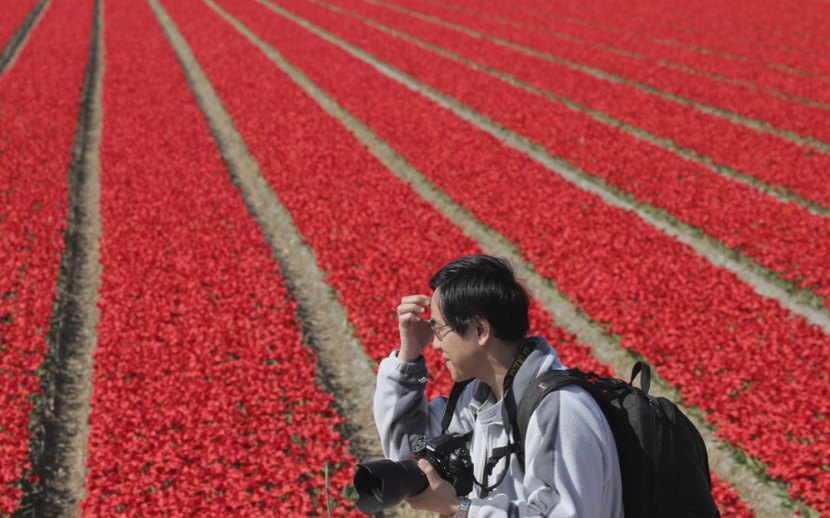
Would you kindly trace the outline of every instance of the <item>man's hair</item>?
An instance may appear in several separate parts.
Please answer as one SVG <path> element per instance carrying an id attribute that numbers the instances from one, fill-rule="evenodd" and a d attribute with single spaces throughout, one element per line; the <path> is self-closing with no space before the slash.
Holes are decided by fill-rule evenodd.
<path id="1" fill-rule="evenodd" d="M 488 320 L 496 337 L 505 340 L 515 340 L 524 338 L 529 328 L 529 293 L 516 277 L 513 267 L 506 259 L 482 255 L 470 255 L 452 261 L 440 269 L 431 279 L 429 284 L 432 290 L 438 290 L 438 305 L 446 321 L 453 331 L 464 335 L 469 325 L 477 318 Z"/>

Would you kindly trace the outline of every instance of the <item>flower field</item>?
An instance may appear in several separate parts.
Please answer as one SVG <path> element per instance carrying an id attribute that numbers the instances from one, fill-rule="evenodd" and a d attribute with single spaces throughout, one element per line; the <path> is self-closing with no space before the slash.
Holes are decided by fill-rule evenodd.
<path id="1" fill-rule="evenodd" d="M 614 376 L 641 356 L 709 438 L 714 495 L 725 517 L 830 516 L 830 181 L 830 76 L 827 59 L 830 3 L 812 0 L 796 7 L 737 0 L 728 6 L 704 0 L 682 2 L 421 0 L 48 0 L 36 20 L 20 29 L 37 2 L 0 0 L 0 52 L 15 57 L 0 72 L 0 385 L 5 405 L 0 424 L 0 516 L 23 516 L 59 499 L 66 516 L 359 516 L 350 484 L 355 464 L 379 455 L 372 423 L 353 410 L 366 405 L 330 379 L 338 371 L 356 387 L 374 386 L 370 375 L 334 361 L 333 350 L 344 349 L 369 371 L 396 346 L 395 306 L 403 295 L 425 291 L 432 272 L 452 258 L 471 253 L 506 253 L 535 284 L 531 332 L 547 336 L 567 364 Z M 79 334 L 94 337 L 86 411 L 63 427 L 86 430 L 85 466 L 65 465 L 43 451 L 40 429 L 56 409 L 43 394 L 61 390 L 43 373 L 69 344 L 56 339 L 73 318 L 62 299 L 78 261 L 65 241 L 80 205 L 100 218 L 95 285 L 94 323 Z M 97 165 L 96 200 L 79 199 L 73 167 L 85 157 Z M 452 381 L 429 350 L 430 396 L 446 394 Z M 308 268 L 322 280 L 307 281 L 288 258 L 310 251 Z M 308 294 L 319 287 L 327 294 L 311 304 L 336 320 L 310 318 Z M 85 113 L 101 128 L 97 139 L 80 123 Z M 287 225 L 292 235 L 270 233 L 273 220 Z M 70 475 L 69 490 L 54 474 Z M 88 84 L 99 77 L 99 97 Z"/>
<path id="2" fill-rule="evenodd" d="M 0 488 L 0 511 L 8 513 L 16 508 L 22 495 L 21 484 L 29 471 L 29 419 L 34 407 L 31 395 L 38 393 L 38 372 L 48 348 L 45 335 L 49 332 L 63 243 L 68 195 L 67 173 L 72 159 L 73 139 L 79 115 L 79 93 L 83 82 L 92 20 L 92 0 L 51 6 L 52 15 L 43 19 L 30 35 L 15 64 L 4 72 L 0 79 L 0 237 L 0 344 L 2 350 L 0 373 L 3 409 L 0 419 Z M 22 22 L 26 12 L 17 12 L 17 2 L 3 2 L 16 6 L 9 21 Z M 16 29 L 9 27 L 4 17 L 2 34 L 10 36 Z"/>

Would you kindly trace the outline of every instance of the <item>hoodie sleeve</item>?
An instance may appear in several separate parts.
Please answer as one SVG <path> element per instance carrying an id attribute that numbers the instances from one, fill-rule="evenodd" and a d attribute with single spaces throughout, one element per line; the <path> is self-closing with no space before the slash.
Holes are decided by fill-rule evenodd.
<path id="1" fill-rule="evenodd" d="M 622 516 L 621 484 L 615 443 L 607 422 L 591 396 L 577 387 L 565 387 L 546 396 L 532 416 L 528 428 L 525 449 L 526 467 L 523 479 L 520 498 L 511 500 L 507 495 L 496 493 L 485 499 L 473 499 L 469 517 L 505 518 L 510 517 L 542 517 L 572 518 L 581 517 L 614 518 Z"/>
<path id="2" fill-rule="evenodd" d="M 378 372 L 373 411 L 380 437 L 383 451 L 386 458 L 397 461 L 408 459 L 410 455 L 411 439 L 421 435 L 428 435 L 440 433 L 440 420 L 446 402 L 439 399 L 429 406 L 424 393 L 428 377 L 425 359 L 422 354 L 415 362 L 405 362 L 397 359 L 397 350 L 382 361 Z"/>
<path id="3" fill-rule="evenodd" d="M 425 360 L 422 354 L 416 362 L 405 362 L 397 359 L 397 351 L 393 351 L 391 355 L 381 362 L 378 372 L 373 411 L 384 454 L 389 459 L 398 461 L 410 458 L 411 445 L 418 436 L 437 437 L 441 432 L 441 420 L 448 401 L 443 397 L 427 402 L 425 395 L 425 389 L 428 379 L 428 373 Z M 449 431 L 460 434 L 472 429 L 472 420 L 468 407 L 470 392 L 468 387 L 459 400 L 452 426 Z"/>

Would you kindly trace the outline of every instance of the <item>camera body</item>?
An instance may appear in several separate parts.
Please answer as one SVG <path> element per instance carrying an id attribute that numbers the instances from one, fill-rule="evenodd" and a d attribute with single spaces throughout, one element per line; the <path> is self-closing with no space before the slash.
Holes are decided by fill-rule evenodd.
<path id="1" fill-rule="evenodd" d="M 473 488 L 474 479 L 473 466 L 469 451 L 466 446 L 466 441 L 464 435 L 452 434 L 446 434 L 433 438 L 428 438 L 424 436 L 419 437 L 412 449 L 411 455 L 416 461 L 422 458 L 427 460 L 436 470 L 440 477 L 450 482 L 456 490 L 457 494 L 461 496 L 467 495 Z"/>
<path id="2" fill-rule="evenodd" d="M 358 494 L 356 505 L 360 511 L 369 514 L 398 505 L 401 501 L 424 491 L 429 485 L 426 476 L 417 466 L 418 459 L 424 458 L 435 468 L 439 476 L 452 484 L 458 495 L 463 496 L 472 492 L 474 481 L 473 465 L 464 435 L 454 434 L 445 434 L 432 438 L 419 436 L 412 448 L 411 460 L 396 462 L 389 460 L 379 460 L 358 464 L 353 482 Z"/>

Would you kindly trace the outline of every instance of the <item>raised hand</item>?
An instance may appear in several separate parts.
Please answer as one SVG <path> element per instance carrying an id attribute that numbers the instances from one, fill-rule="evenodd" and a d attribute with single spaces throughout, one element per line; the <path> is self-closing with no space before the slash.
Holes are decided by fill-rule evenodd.
<path id="1" fill-rule="evenodd" d="M 431 298 L 424 295 L 411 295 L 402 298 L 401 303 L 397 308 L 401 345 L 401 349 L 397 357 L 403 361 L 412 362 L 417 360 L 424 348 L 428 346 L 433 337 L 433 333 L 427 321 L 422 318 L 423 314 L 429 309 Z"/>

